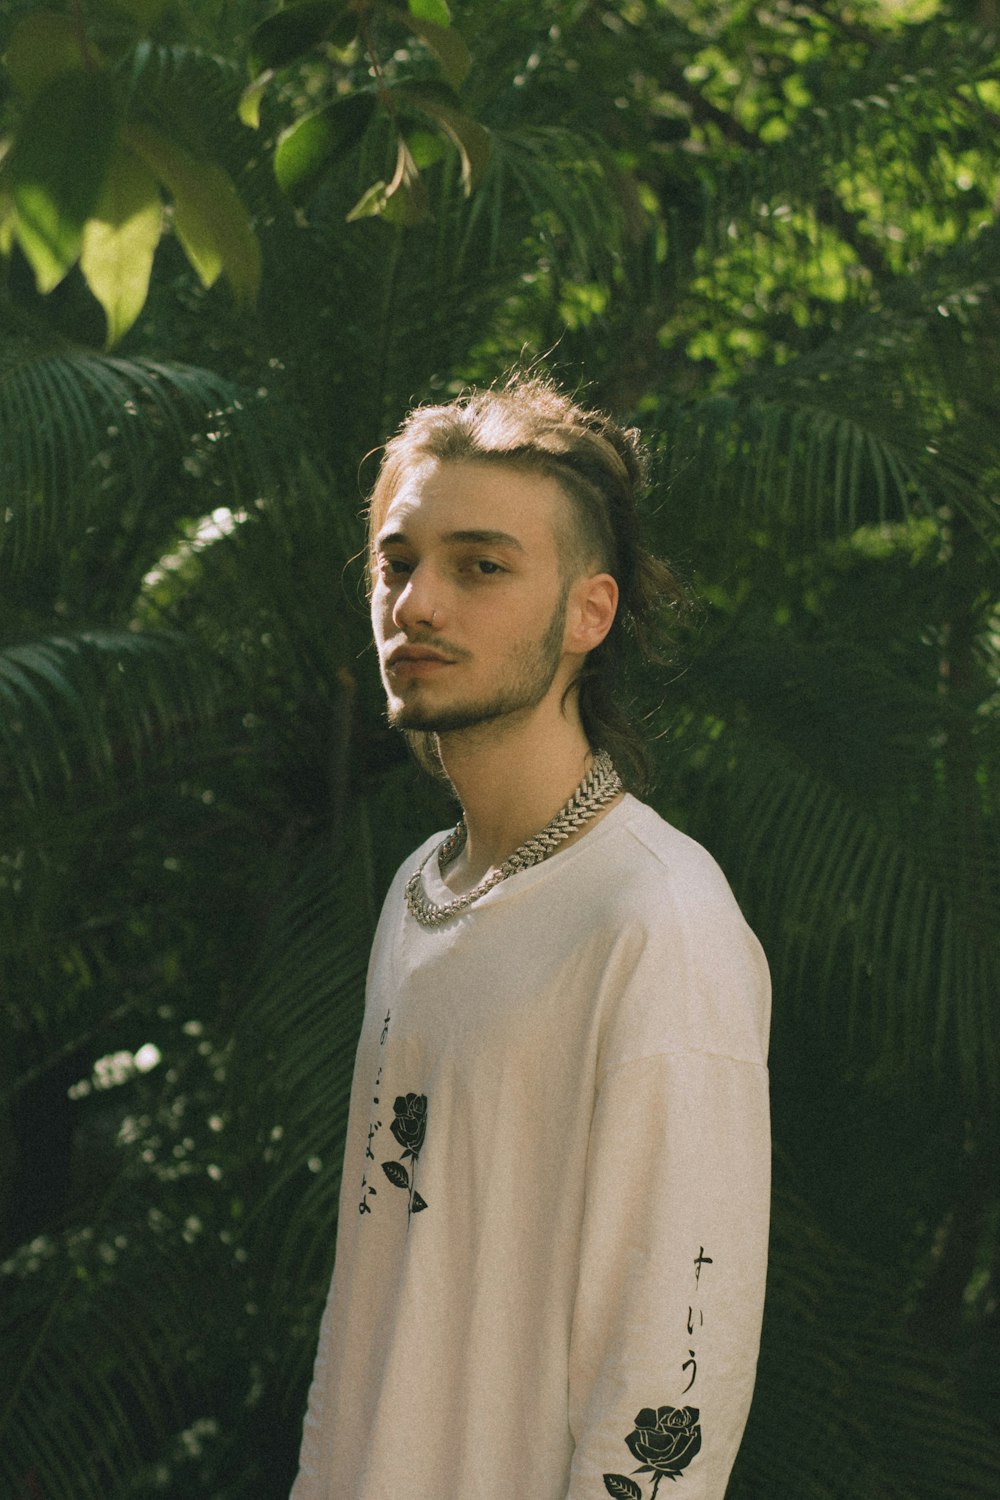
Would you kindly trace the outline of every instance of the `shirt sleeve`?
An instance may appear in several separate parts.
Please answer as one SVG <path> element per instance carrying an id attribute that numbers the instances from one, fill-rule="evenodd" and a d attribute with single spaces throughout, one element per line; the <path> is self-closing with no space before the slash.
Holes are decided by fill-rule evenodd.
<path id="1" fill-rule="evenodd" d="M 647 1056 L 617 1068 L 606 1077 L 598 1093 L 588 1157 L 586 1199 L 571 1344 L 569 1406 L 575 1448 L 567 1500 L 588 1500 L 601 1495 L 650 1500 L 667 1478 L 675 1500 L 722 1500 L 748 1414 L 755 1376 L 765 1284 L 770 1178 L 769 1108 L 766 1066 L 709 1050 Z"/>

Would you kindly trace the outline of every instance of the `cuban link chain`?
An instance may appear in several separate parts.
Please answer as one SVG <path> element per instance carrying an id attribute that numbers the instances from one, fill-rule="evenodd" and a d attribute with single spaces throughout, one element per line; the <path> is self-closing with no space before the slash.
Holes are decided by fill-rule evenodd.
<path id="1" fill-rule="evenodd" d="M 467 831 L 464 816 L 436 850 L 432 850 L 407 882 L 404 893 L 408 909 L 420 924 L 426 927 L 438 926 L 464 911 L 503 880 L 544 860 L 552 851 L 593 818 L 624 789 L 608 752 L 601 750 L 595 754 L 590 770 L 567 802 L 544 828 L 521 844 L 501 865 L 490 873 L 472 890 L 442 905 L 437 905 L 428 898 L 423 888 L 423 870 L 436 853 L 441 876 L 466 843 Z"/>

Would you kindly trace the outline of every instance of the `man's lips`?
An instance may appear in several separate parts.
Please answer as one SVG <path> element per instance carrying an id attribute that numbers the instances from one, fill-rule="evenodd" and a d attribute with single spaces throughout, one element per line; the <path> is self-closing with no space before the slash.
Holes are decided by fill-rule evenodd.
<path id="1" fill-rule="evenodd" d="M 451 665 L 453 660 L 433 648 L 415 645 L 405 645 L 394 649 L 387 655 L 386 663 L 391 670 L 401 666 L 411 666 L 424 664 Z"/>
<path id="2" fill-rule="evenodd" d="M 418 679 L 434 677 L 448 667 L 454 664 L 455 659 L 432 647 L 410 644 L 395 647 L 386 658 L 386 668 L 391 676 L 398 679 L 403 678 Z"/>

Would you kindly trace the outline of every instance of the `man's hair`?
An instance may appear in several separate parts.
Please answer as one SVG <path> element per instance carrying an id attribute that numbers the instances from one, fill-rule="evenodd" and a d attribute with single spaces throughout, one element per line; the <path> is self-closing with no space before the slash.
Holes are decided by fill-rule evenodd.
<path id="1" fill-rule="evenodd" d="M 611 573 L 619 587 L 619 608 L 607 637 L 589 654 L 575 681 L 583 727 L 592 748 L 610 752 L 626 786 L 640 792 L 649 785 L 650 759 L 646 743 L 630 715 L 623 691 L 630 640 L 644 661 L 666 662 L 675 621 L 689 600 L 677 573 L 643 547 L 636 498 L 647 482 L 647 458 L 637 429 L 625 429 L 603 413 L 577 405 L 548 379 L 513 375 L 502 387 L 469 390 L 447 404 L 414 408 L 386 446 L 368 509 L 369 570 L 379 529 L 405 474 L 420 461 L 493 463 L 547 476 L 556 481 L 571 503 L 573 522 L 562 546 L 564 583 L 588 569 Z M 426 736 L 409 735 L 411 744 L 425 767 L 436 759 Z"/>

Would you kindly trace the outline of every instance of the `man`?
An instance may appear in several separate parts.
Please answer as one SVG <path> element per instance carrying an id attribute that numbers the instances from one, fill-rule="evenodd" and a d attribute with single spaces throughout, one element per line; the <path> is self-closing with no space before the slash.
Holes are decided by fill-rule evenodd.
<path id="1" fill-rule="evenodd" d="M 669 1479 L 685 1500 L 722 1500 L 751 1400 L 763 1297 L 768 1213 L 767 964 L 712 858 L 622 787 L 640 784 L 641 749 L 615 698 L 626 632 L 648 646 L 656 616 L 680 596 L 670 571 L 640 548 L 634 501 L 643 474 L 636 437 L 535 379 L 413 412 L 387 447 L 370 506 L 371 614 L 390 718 L 448 778 L 464 811 L 457 831 L 433 837 L 404 864 L 386 900 L 374 945 L 350 1108 L 335 1273 L 321 1334 L 293 1500 L 651 1500 Z"/>

